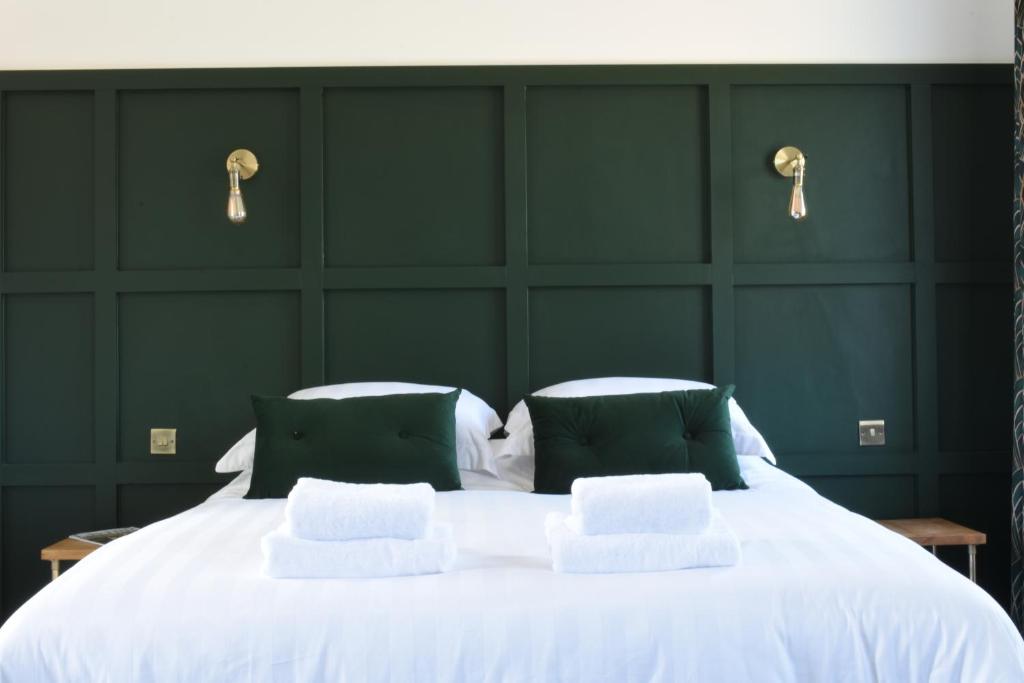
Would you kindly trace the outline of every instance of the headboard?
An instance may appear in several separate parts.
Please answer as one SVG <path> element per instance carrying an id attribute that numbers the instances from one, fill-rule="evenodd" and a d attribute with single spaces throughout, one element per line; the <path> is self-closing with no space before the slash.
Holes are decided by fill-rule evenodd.
<path id="1" fill-rule="evenodd" d="M 726 66 L 363 68 L 0 73 L 3 353 L 0 524 L 2 614 L 8 614 L 48 577 L 37 550 L 71 531 L 153 521 L 201 500 L 222 482 L 211 465 L 251 424 L 250 393 L 279 394 L 323 382 L 390 379 L 466 386 L 503 412 L 530 389 L 573 378 L 607 375 L 674 376 L 737 384 L 737 398 L 779 454 L 781 465 L 843 504 L 874 517 L 943 513 L 990 532 L 980 580 L 1005 598 L 1009 490 L 1011 70 L 1009 66 L 818 66 Z M 241 227 L 225 220 L 225 156 L 239 146 L 257 152 L 261 171 L 243 186 L 250 217 Z M 785 214 L 789 183 L 770 168 L 771 155 L 785 144 L 806 152 L 808 219 L 796 223 Z M 857 420 L 886 419 L 887 445 L 859 448 Z M 177 456 L 149 455 L 151 427 L 178 428 Z"/>

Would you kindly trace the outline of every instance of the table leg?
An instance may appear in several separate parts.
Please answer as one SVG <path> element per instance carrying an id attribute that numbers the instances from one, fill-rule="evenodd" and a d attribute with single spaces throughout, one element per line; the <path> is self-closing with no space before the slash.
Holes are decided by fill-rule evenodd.
<path id="1" fill-rule="evenodd" d="M 972 582 L 976 583 L 976 545 L 970 544 L 972 545 L 968 545 L 969 565 L 969 577 Z"/>
<path id="2" fill-rule="evenodd" d="M 52 576 L 51 580 L 56 580 L 60 574 L 60 560 L 51 560 L 51 572 Z"/>
<path id="3" fill-rule="evenodd" d="M 937 547 L 934 545 L 931 546 L 931 551 L 933 555 L 937 555 Z"/>

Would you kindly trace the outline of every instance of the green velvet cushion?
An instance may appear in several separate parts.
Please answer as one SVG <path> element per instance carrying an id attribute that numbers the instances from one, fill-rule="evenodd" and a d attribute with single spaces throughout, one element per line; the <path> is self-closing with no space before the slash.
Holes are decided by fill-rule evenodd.
<path id="1" fill-rule="evenodd" d="M 714 389 L 575 398 L 526 397 L 534 434 L 536 459 L 535 493 L 569 494 L 573 480 L 581 477 L 682 472 L 699 472 L 706 476 L 714 490 L 747 489 L 741 475 L 732 436 L 728 404 L 735 387 L 731 385 Z"/>
<path id="2" fill-rule="evenodd" d="M 300 400 L 252 396 L 257 428 L 252 480 L 247 498 L 284 498 L 301 476 L 356 483 L 429 483 L 438 491 L 461 489 L 461 482 L 457 465 L 454 410 L 460 390 L 445 394 L 431 393 L 348 398 Z"/>

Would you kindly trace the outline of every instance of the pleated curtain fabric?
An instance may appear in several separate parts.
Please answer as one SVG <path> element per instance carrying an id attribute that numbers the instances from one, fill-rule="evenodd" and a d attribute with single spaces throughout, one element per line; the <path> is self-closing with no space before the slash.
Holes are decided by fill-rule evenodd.
<path id="1" fill-rule="evenodd" d="M 1014 276 L 1014 374 L 1013 441 L 1011 587 L 1011 615 L 1018 627 L 1024 634 L 1024 196 L 1024 90 L 1022 61 L 1024 47 L 1024 0 L 1015 0 L 1015 50 L 1014 79 L 1015 83 L 1014 116 L 1015 125 L 1014 138 L 1013 262 Z"/>

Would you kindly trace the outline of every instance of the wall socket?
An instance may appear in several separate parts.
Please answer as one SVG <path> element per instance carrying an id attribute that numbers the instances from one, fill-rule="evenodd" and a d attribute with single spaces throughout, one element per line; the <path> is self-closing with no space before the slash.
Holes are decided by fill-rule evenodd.
<path id="1" fill-rule="evenodd" d="M 882 446 L 886 444 L 885 433 L 885 420 L 861 420 L 858 422 L 859 432 L 859 446 Z"/>
<path id="2" fill-rule="evenodd" d="M 176 454 L 176 429 L 172 428 L 154 428 L 150 430 L 150 454 L 167 455 Z"/>

